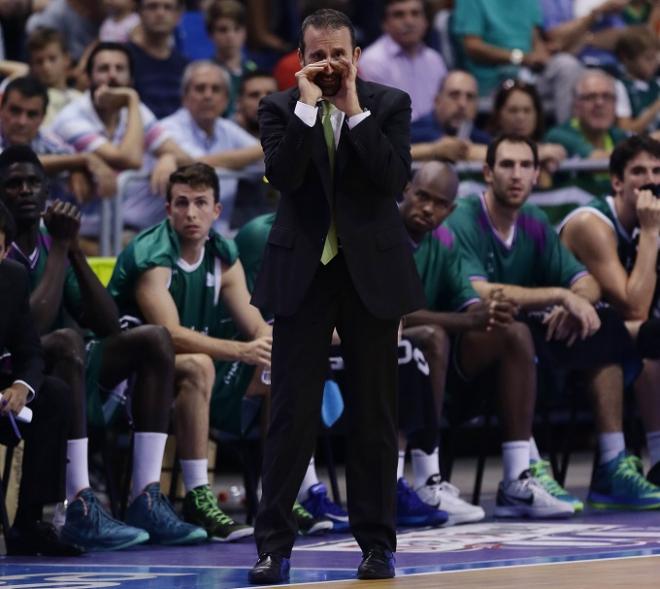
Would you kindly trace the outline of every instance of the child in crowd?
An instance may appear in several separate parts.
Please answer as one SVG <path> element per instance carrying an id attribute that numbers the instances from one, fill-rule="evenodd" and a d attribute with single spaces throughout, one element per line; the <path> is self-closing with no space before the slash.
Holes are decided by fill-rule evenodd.
<path id="1" fill-rule="evenodd" d="M 230 78 L 229 99 L 227 108 L 223 116 L 229 118 L 233 115 L 242 77 L 246 73 L 257 69 L 256 63 L 244 58 L 244 48 L 246 37 L 246 8 L 236 0 L 217 0 L 208 7 L 206 15 L 206 25 L 208 34 L 212 41 L 215 48 L 214 60 L 226 70 Z"/>
<path id="2" fill-rule="evenodd" d="M 36 79 L 48 88 L 48 94 L 49 102 L 43 126 L 50 126 L 56 115 L 69 103 L 81 96 L 79 91 L 68 86 L 67 80 L 71 64 L 71 60 L 66 48 L 65 42 L 61 34 L 53 29 L 41 28 L 34 31 L 28 38 L 27 42 L 30 70 Z"/>
<path id="3" fill-rule="evenodd" d="M 634 133 L 652 132 L 660 129 L 660 79 L 657 74 L 660 63 L 660 39 L 647 26 L 631 27 L 631 28 L 622 34 L 615 47 L 615 51 L 621 65 L 622 74 L 617 84 L 617 114 L 620 127 Z"/>
<path id="4" fill-rule="evenodd" d="M 128 42 L 131 32 L 140 24 L 140 18 L 135 9 L 135 0 L 103 0 L 103 6 L 106 16 L 99 31 L 99 41 Z"/>

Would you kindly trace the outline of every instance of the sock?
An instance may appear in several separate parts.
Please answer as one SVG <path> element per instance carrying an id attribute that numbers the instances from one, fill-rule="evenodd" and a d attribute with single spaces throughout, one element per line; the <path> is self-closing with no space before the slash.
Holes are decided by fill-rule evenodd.
<path id="1" fill-rule="evenodd" d="M 315 466 L 315 460 L 313 456 L 309 463 L 303 480 L 299 492 L 298 497 L 298 501 L 301 502 L 308 498 L 308 492 L 311 487 L 316 484 L 320 482 L 318 478 Z"/>
<path id="2" fill-rule="evenodd" d="M 405 456 L 405 450 L 400 450 L 398 455 L 397 474 L 397 481 L 404 476 Z"/>
<path id="3" fill-rule="evenodd" d="M 600 454 L 599 464 L 604 464 L 612 460 L 623 451 L 625 450 L 624 432 L 611 432 L 609 433 L 603 433 L 598 435 L 598 442 Z"/>
<path id="4" fill-rule="evenodd" d="M 160 481 L 160 475 L 165 446 L 167 438 L 167 434 L 158 432 L 138 432 L 134 433 L 133 452 L 132 484 L 130 501 L 132 500 L 143 491 L 145 487 L 151 483 Z"/>
<path id="5" fill-rule="evenodd" d="M 536 444 L 534 437 L 531 437 L 529 441 L 530 441 L 530 463 L 539 461 L 541 458 L 540 453 Z"/>
<path id="6" fill-rule="evenodd" d="M 503 479 L 505 482 L 518 479 L 521 473 L 525 470 L 529 468 L 530 456 L 530 444 L 529 440 L 516 440 L 502 443 Z"/>
<path id="7" fill-rule="evenodd" d="M 647 448 L 651 467 L 655 466 L 660 460 L 660 431 L 655 431 L 646 433 Z"/>
<path id="8" fill-rule="evenodd" d="M 428 454 L 422 450 L 416 448 L 411 450 L 412 465 L 413 469 L 414 488 L 417 489 L 425 485 L 431 476 L 439 474 L 439 450 L 436 446 L 432 453 Z"/>
<path id="9" fill-rule="evenodd" d="M 90 487 L 88 471 L 88 438 L 82 438 L 67 441 L 67 456 L 66 479 L 66 497 L 69 502 L 73 501 L 79 492 L 84 489 Z"/>
<path id="10" fill-rule="evenodd" d="M 197 487 L 209 484 L 208 475 L 208 459 L 194 459 L 192 460 L 180 460 L 182 475 L 186 493 Z"/>

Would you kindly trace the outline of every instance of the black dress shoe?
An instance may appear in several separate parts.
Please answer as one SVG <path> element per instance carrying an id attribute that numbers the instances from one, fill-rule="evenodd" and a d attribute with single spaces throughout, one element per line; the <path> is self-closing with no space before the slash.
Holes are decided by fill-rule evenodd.
<path id="1" fill-rule="evenodd" d="M 251 584 L 274 584 L 288 582 L 289 580 L 290 559 L 277 554 L 267 553 L 261 553 L 257 562 L 248 574 L 248 579 Z"/>
<path id="2" fill-rule="evenodd" d="M 69 556 L 78 556 L 83 553 L 82 549 L 76 546 L 68 544 L 61 540 L 56 530 L 52 524 L 43 522 L 37 522 L 29 527 L 21 528 L 14 526 L 10 529 L 7 540 L 7 555 L 13 556 L 24 555 L 33 555 L 56 556 L 64 557 Z"/>
<path id="3" fill-rule="evenodd" d="M 362 561 L 357 570 L 357 578 L 362 580 L 371 579 L 380 579 L 393 578 L 395 575 L 395 567 L 394 569 L 395 560 L 391 551 L 379 547 L 370 549 L 363 554 Z"/>

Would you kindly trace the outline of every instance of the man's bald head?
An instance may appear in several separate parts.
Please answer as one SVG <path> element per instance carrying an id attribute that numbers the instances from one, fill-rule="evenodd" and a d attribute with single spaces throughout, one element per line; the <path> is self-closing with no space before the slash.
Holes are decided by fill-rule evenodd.
<path id="1" fill-rule="evenodd" d="M 426 163 L 416 171 L 411 181 L 406 187 L 400 209 L 404 222 L 412 238 L 416 241 L 420 241 L 427 232 L 432 231 L 446 219 L 455 207 L 454 201 L 458 190 L 458 177 L 452 165 L 444 162 L 431 161 Z"/>

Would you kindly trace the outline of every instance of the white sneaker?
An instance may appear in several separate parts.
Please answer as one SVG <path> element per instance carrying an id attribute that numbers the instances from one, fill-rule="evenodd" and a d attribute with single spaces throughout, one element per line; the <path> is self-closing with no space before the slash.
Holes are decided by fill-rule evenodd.
<path id="1" fill-rule="evenodd" d="M 545 490 L 539 481 L 531 475 L 530 470 L 524 470 L 517 480 L 499 482 L 494 515 L 498 517 L 561 518 L 571 517 L 574 513 L 574 509 L 571 504 L 557 499 Z"/>
<path id="2" fill-rule="evenodd" d="M 440 475 L 431 475 L 425 484 L 415 490 L 419 497 L 424 503 L 443 510 L 447 512 L 449 516 L 448 520 L 443 526 L 449 526 L 464 523 L 474 522 L 482 520 L 485 516 L 484 510 L 479 505 L 472 505 L 459 497 L 460 492 L 458 488 L 446 481 L 442 481 Z"/>

